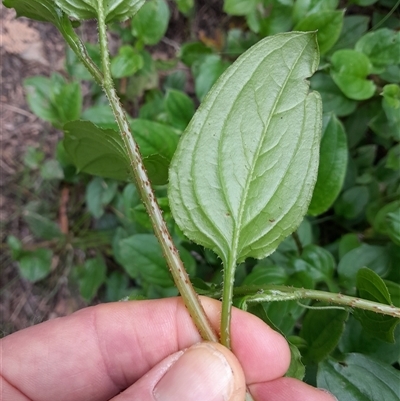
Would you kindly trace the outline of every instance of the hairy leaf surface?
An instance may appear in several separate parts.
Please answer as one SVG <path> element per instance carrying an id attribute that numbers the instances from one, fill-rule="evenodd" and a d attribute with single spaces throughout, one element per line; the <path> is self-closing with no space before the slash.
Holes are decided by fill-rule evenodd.
<path id="1" fill-rule="evenodd" d="M 318 94 L 310 91 L 306 78 L 311 76 L 317 67 L 319 57 L 315 33 L 288 33 L 266 38 L 258 43 L 245 53 L 224 73 L 211 90 L 196 113 L 182 137 L 171 165 L 169 195 L 172 212 L 179 226 L 190 239 L 215 251 L 224 261 L 239 262 L 248 257 L 262 258 L 274 251 L 278 244 L 299 225 L 310 201 L 318 167 L 318 155 L 321 125 L 321 100 Z"/>

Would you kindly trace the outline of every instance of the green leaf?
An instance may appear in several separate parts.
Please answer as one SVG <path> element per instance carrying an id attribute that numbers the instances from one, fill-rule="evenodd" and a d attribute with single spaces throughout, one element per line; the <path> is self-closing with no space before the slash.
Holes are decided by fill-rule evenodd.
<path id="1" fill-rule="evenodd" d="M 24 165 L 33 170 L 34 170 L 38 169 L 45 156 L 44 152 L 41 151 L 32 146 L 27 146 L 23 159 Z"/>
<path id="2" fill-rule="evenodd" d="M 94 19 L 98 18 L 98 14 L 100 7 L 104 10 L 105 20 L 106 24 L 112 21 L 122 21 L 132 17 L 138 12 L 145 2 L 145 0 L 116 0 L 112 1 L 106 0 L 55 0 L 56 4 L 68 15 L 76 19 L 81 20 Z"/>
<path id="3" fill-rule="evenodd" d="M 278 285 L 284 285 L 288 279 L 288 275 L 283 267 L 275 266 L 265 266 L 260 264 L 255 266 L 250 274 L 247 275 L 242 285 L 257 285 L 257 286 L 273 284 Z"/>
<path id="4" fill-rule="evenodd" d="M 350 233 L 343 235 L 340 239 L 338 252 L 339 250 L 339 260 L 341 260 L 345 254 L 358 247 L 361 245 L 360 239 L 357 234 Z"/>
<path id="5" fill-rule="evenodd" d="M 390 148 L 388 153 L 387 156 L 385 167 L 393 170 L 397 170 L 400 169 L 400 144 L 397 144 Z"/>
<path id="6" fill-rule="evenodd" d="M 27 101 L 32 111 L 42 119 L 51 122 L 56 128 L 60 128 L 66 122 L 79 118 L 81 112 L 82 102 L 82 96 L 80 86 L 77 82 L 70 83 L 66 83 L 63 77 L 58 74 L 53 74 L 50 78 L 38 76 L 29 78 L 24 80 L 24 86 L 27 92 Z"/>
<path id="7" fill-rule="evenodd" d="M 250 29 L 263 37 L 291 30 L 292 26 L 292 1 L 289 0 L 289 5 L 286 0 L 273 0 L 269 2 L 268 7 L 258 7 L 254 9 L 254 11 L 246 16 L 246 21 Z"/>
<path id="8" fill-rule="evenodd" d="M 371 73 L 382 73 L 389 65 L 398 65 L 400 62 L 400 33 L 390 29 L 384 28 L 370 32 L 366 34 L 356 43 L 355 48 L 356 51 L 364 53 L 369 59 L 372 64 Z"/>
<path id="9" fill-rule="evenodd" d="M 53 160 L 48 160 L 41 166 L 41 170 L 40 171 L 41 175 L 44 180 L 62 180 L 64 177 L 64 173 L 62 168 L 60 164 L 57 160 L 51 159 Z"/>
<path id="10" fill-rule="evenodd" d="M 132 75 L 143 67 L 143 59 L 141 55 L 132 47 L 128 45 L 124 45 L 119 48 L 118 55 L 114 57 L 111 61 L 111 72 L 113 77 L 116 78 L 128 77 L 128 76 Z"/>
<path id="11" fill-rule="evenodd" d="M 317 37 L 321 54 L 324 54 L 335 44 L 339 37 L 342 29 L 344 12 L 342 11 L 320 11 L 315 13 L 310 14 L 298 23 L 293 29 L 297 31 L 314 31 L 318 30 Z"/>
<path id="12" fill-rule="evenodd" d="M 117 191 L 118 187 L 118 183 L 115 181 L 107 181 L 99 177 L 94 177 L 86 187 L 86 191 L 85 198 L 87 206 L 92 216 L 98 219 L 104 214 L 104 207 L 110 203 L 114 197 Z"/>
<path id="13" fill-rule="evenodd" d="M 43 279 L 49 275 L 51 268 L 53 253 L 50 249 L 43 249 L 41 248 L 31 252 L 24 252 L 24 254 L 19 260 L 19 271 L 22 277 L 34 283 Z"/>
<path id="14" fill-rule="evenodd" d="M 336 201 L 334 205 L 334 209 L 336 214 L 345 218 L 349 220 L 354 219 L 358 217 L 364 212 L 369 200 L 369 194 L 367 186 L 355 186 L 344 191 Z"/>
<path id="15" fill-rule="evenodd" d="M 226 48 L 225 52 L 229 55 L 234 56 L 238 56 L 243 53 L 256 43 L 260 39 L 252 32 L 245 32 L 238 28 L 234 28 L 229 30 L 227 34 L 226 43 Z"/>
<path id="16" fill-rule="evenodd" d="M 165 287 L 169 287 L 173 286 L 173 281 L 168 269 L 167 265 L 160 246 L 155 236 L 151 234 L 137 234 L 121 240 L 119 244 L 121 262 L 125 270 L 131 278 L 135 279 L 140 283 L 145 283 Z M 180 255 L 189 274 L 194 274 L 196 266 L 195 262 L 188 251 L 181 247 L 178 247 Z"/>
<path id="17" fill-rule="evenodd" d="M 309 310 L 303 320 L 299 336 L 306 340 L 308 346 L 305 352 L 303 352 L 303 356 L 308 363 L 312 362 L 317 363 L 326 358 L 335 348 L 344 330 L 345 325 L 344 324 L 348 317 L 348 312 L 344 310 L 332 309 L 328 309 L 324 310 Z M 318 304 L 317 306 L 322 306 Z"/>
<path id="18" fill-rule="evenodd" d="M 154 45 L 158 43 L 164 35 L 168 26 L 170 15 L 169 7 L 165 0 L 148 0 L 132 20 L 131 25 L 133 35 L 143 41 L 143 43 L 150 45 Z"/>
<path id="19" fill-rule="evenodd" d="M 400 326 L 397 326 L 395 330 L 395 337 L 396 343 L 388 343 L 370 334 L 362 327 L 360 322 L 351 316 L 346 324 L 346 327 L 340 341 L 339 348 L 342 353 L 357 352 L 376 358 L 385 363 L 392 364 L 400 360 L 400 348 L 398 345 L 400 341 Z"/>
<path id="20" fill-rule="evenodd" d="M 303 251 L 301 255 L 301 259 L 306 262 L 310 267 L 305 269 L 313 278 L 317 282 L 325 281 L 325 282 L 329 283 L 332 279 L 336 264 L 333 256 L 330 252 L 323 248 L 316 245 L 311 244 L 304 247 Z"/>
<path id="21" fill-rule="evenodd" d="M 396 215 L 400 215 L 400 200 L 398 201 L 394 201 L 389 203 L 385 205 L 377 211 L 372 221 L 373 228 L 379 233 L 389 235 L 390 231 L 391 231 L 390 226 L 390 217 L 388 220 L 388 215 L 392 213 Z"/>
<path id="22" fill-rule="evenodd" d="M 106 298 L 107 302 L 113 302 L 121 300 L 131 294 L 132 290 L 128 288 L 129 284 L 129 277 L 125 274 L 118 271 L 114 271 L 107 277 L 106 282 Z"/>
<path id="23" fill-rule="evenodd" d="M 183 63 L 190 67 L 198 60 L 206 55 L 212 54 L 212 49 L 201 42 L 187 42 L 182 44 L 179 53 L 179 57 Z"/>
<path id="24" fill-rule="evenodd" d="M 344 17 L 342 30 L 339 38 L 331 50 L 331 52 L 341 49 L 349 48 L 350 49 L 354 47 L 357 41 L 368 29 L 370 18 L 366 16 L 362 15 L 352 15 Z"/>
<path id="25" fill-rule="evenodd" d="M 364 267 L 371 269 L 378 275 L 383 276 L 388 273 L 391 265 L 390 258 L 387 248 L 379 246 L 375 246 L 366 244 L 363 244 L 345 254 L 338 264 L 338 272 L 341 284 L 348 289 L 356 286 L 356 277 L 359 270 Z"/>
<path id="26" fill-rule="evenodd" d="M 25 221 L 34 235 L 39 238 L 47 240 L 52 240 L 55 238 L 61 238 L 62 234 L 58 225 L 58 224 L 45 215 L 46 214 L 40 202 L 33 201 L 27 204 L 25 208 L 23 213 L 23 217 Z"/>
<path id="27" fill-rule="evenodd" d="M 174 0 L 177 5 L 179 11 L 184 14 L 187 15 L 193 10 L 194 6 L 194 0 Z"/>
<path id="28" fill-rule="evenodd" d="M 22 247 L 22 243 L 19 239 L 12 235 L 8 235 L 7 238 L 7 244 L 11 251 L 11 255 L 13 259 L 14 260 L 18 260 L 23 253 L 22 252 L 23 248 Z"/>
<path id="29" fill-rule="evenodd" d="M 394 135 L 395 139 L 400 140 L 400 86 L 395 84 L 389 84 L 384 86 L 383 91 L 383 97 L 382 106 L 390 125 L 393 127 Z"/>
<path id="30" fill-rule="evenodd" d="M 317 386 L 328 390 L 334 394 L 339 400 L 348 401 L 398 401 L 400 396 L 400 390 L 399 386 L 400 378 L 400 372 L 391 366 L 371 357 L 355 353 L 347 354 L 347 355 L 339 361 L 329 358 L 319 364 L 317 376 Z"/>
<path id="31" fill-rule="evenodd" d="M 106 281 L 106 275 L 107 267 L 102 257 L 99 256 L 95 258 L 87 259 L 83 265 L 74 267 L 73 273 L 78 283 L 81 296 L 88 302 L 92 300 L 97 293 L 101 285 Z"/>
<path id="32" fill-rule="evenodd" d="M 195 78 L 195 90 L 197 98 L 202 101 L 213 85 L 221 75 L 228 67 L 230 63 L 223 61 L 219 55 L 209 55 L 204 57 L 197 63 L 193 64 L 192 69 L 193 74 Z"/>
<path id="33" fill-rule="evenodd" d="M 363 100 L 371 98 L 375 92 L 375 84 L 366 78 L 371 72 L 371 64 L 367 56 L 362 53 L 348 49 L 335 51 L 331 59 L 332 66 L 331 71 L 331 75 L 333 79 L 345 95 L 351 99 L 358 100 Z"/>
<path id="34" fill-rule="evenodd" d="M 65 149 L 70 156 L 75 166 L 81 171 L 91 174 L 118 180 L 127 180 L 129 175 L 129 161 L 126 155 L 123 142 L 120 136 L 116 131 L 109 129 L 105 130 L 98 127 L 92 123 L 87 121 L 74 121 L 64 125 L 64 133 L 65 137 L 64 141 Z"/>
<path id="35" fill-rule="evenodd" d="M 237 60 L 218 81 L 198 110 L 181 139 L 170 169 L 169 200 L 174 217 L 182 231 L 192 240 L 211 249 L 220 256 L 224 263 L 240 262 L 248 257 L 263 258 L 275 250 L 279 243 L 299 225 L 307 209 L 317 172 L 319 142 L 321 118 L 321 99 L 314 91 L 310 93 L 305 79 L 314 72 L 318 62 L 315 34 L 289 33 L 267 38 L 259 42 Z"/>
<path id="36" fill-rule="evenodd" d="M 341 191 L 345 176 L 347 167 L 348 154 L 346 134 L 342 124 L 334 115 L 324 116 L 323 125 L 324 126 L 320 149 L 320 162 L 318 170 L 318 176 L 313 195 L 308 212 L 311 215 L 318 215 L 323 213 L 329 209 L 332 205 Z"/>
<path id="37" fill-rule="evenodd" d="M 165 101 L 165 110 L 166 110 L 169 122 L 175 127 L 181 130 L 184 130 L 190 121 L 193 116 L 195 109 L 193 101 L 184 93 L 180 91 L 169 89 L 166 96 Z"/>
<path id="38" fill-rule="evenodd" d="M 360 310 L 355 310 L 354 315 L 361 323 L 364 329 L 376 337 L 384 341 L 394 343 L 394 330 L 400 319 L 368 311 Z M 357 274 L 357 279 L 356 283 L 358 292 L 360 297 L 366 299 L 385 304 L 391 305 L 391 298 L 385 283 L 376 273 L 369 269 L 365 268 L 361 268 Z"/>
<path id="39" fill-rule="evenodd" d="M 223 9 L 227 14 L 234 15 L 246 15 L 250 13 L 255 9 L 258 2 L 258 0 L 225 0 Z"/>
<path id="40" fill-rule="evenodd" d="M 328 113 L 332 112 L 339 116 L 346 116 L 354 112 L 358 103 L 344 96 L 342 91 L 339 88 L 334 82 L 330 76 L 324 73 L 320 72 L 315 74 L 311 79 L 311 88 L 317 91 L 321 94 L 323 105 L 323 109 L 324 113 Z"/>
<path id="41" fill-rule="evenodd" d="M 288 341 L 289 346 L 291 355 L 290 365 L 285 375 L 285 377 L 290 377 L 295 378 L 302 381 L 305 375 L 305 367 L 302 361 L 302 356 L 297 346 L 290 341 Z"/>
<path id="42" fill-rule="evenodd" d="M 326 0 L 322 1 L 318 0 L 296 0 L 293 6 L 293 17 L 294 23 L 297 23 L 308 15 L 322 11 L 331 11 L 336 9 L 339 4 L 339 0 Z"/>

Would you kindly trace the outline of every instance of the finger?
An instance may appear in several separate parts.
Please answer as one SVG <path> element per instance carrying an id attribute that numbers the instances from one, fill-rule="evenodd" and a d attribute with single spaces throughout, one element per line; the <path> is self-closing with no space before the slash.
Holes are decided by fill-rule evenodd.
<path id="1" fill-rule="evenodd" d="M 3 376 L 8 383 L 31 399 L 42 400 L 56 399 L 61 400 L 107 400 L 131 385 L 167 356 L 201 341 L 200 337 L 180 298 L 171 298 L 162 300 L 112 303 L 84 309 L 68 317 L 53 320 L 10 335 L 2 340 Z M 234 309 L 232 315 L 232 348 L 243 367 L 248 383 L 272 380 L 282 375 L 287 369 L 290 359 L 290 354 L 285 340 L 256 317 L 240 310 Z M 203 305 L 214 327 L 219 326 L 221 303 L 207 298 L 202 298 Z"/>
<path id="2" fill-rule="evenodd" d="M 283 377 L 272 381 L 254 384 L 249 387 L 252 394 L 257 401 L 294 401 L 292 400 L 301 401 L 337 401 L 336 398 L 325 391 L 308 385 L 296 379 Z"/>
<path id="3" fill-rule="evenodd" d="M 174 401 L 178 400 L 193 401 L 243 401 L 245 394 L 245 380 L 243 371 L 236 357 L 227 349 L 220 344 L 212 343 L 199 343 L 184 351 L 180 351 L 168 357 L 158 364 L 149 372 L 121 394 L 112 399 L 112 401 L 129 401 L 136 399 L 143 401 Z"/>

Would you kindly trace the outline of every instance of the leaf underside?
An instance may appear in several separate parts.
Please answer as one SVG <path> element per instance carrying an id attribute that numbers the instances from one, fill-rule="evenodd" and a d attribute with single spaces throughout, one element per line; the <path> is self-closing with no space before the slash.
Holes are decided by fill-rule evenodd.
<path id="1" fill-rule="evenodd" d="M 307 210 L 315 183 L 318 166 L 322 107 L 319 94 L 310 91 L 306 78 L 311 76 L 317 68 L 319 57 L 315 34 L 294 32 L 268 37 L 258 43 L 245 53 L 224 73 L 211 90 L 196 113 L 182 137 L 171 165 L 169 195 L 172 212 L 179 226 L 190 239 L 215 251 L 226 264 L 227 260 L 241 262 L 247 257 L 262 258 L 273 252 L 281 241 L 297 228 Z"/>

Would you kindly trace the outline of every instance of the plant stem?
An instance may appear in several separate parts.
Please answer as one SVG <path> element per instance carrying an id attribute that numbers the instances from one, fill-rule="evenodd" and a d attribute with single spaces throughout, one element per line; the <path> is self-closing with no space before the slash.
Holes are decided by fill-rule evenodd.
<path id="1" fill-rule="evenodd" d="M 100 47 L 104 79 L 102 84 L 109 101 L 115 117 L 130 161 L 131 169 L 131 175 L 135 182 L 139 191 L 143 202 L 150 217 L 154 230 L 156 236 L 159 241 L 161 246 L 175 283 L 194 322 L 203 339 L 217 342 L 218 338 L 211 326 L 197 295 L 192 286 L 186 271 L 181 260 L 178 252 L 172 240 L 153 191 L 140 155 L 139 149 L 134 139 L 123 108 L 114 87 L 111 75 L 105 19 L 102 2 L 98 2 L 98 23 Z"/>
<path id="2" fill-rule="evenodd" d="M 67 15 L 63 14 L 63 18 L 67 20 L 66 23 L 59 26 L 58 27 L 61 33 L 68 44 L 80 60 L 85 66 L 98 84 L 101 85 L 103 84 L 103 75 L 97 66 L 93 61 L 88 54 L 85 46 L 79 37 L 75 32 L 72 27 Z"/>
<path id="3" fill-rule="evenodd" d="M 400 318 L 400 308 L 391 305 L 383 304 L 361 298 L 349 296 L 338 293 L 334 293 L 323 291 L 281 286 L 255 286 L 237 287 L 234 291 L 235 295 L 248 295 L 245 300 L 246 303 L 252 303 L 295 300 L 305 299 L 309 299 L 328 302 L 333 304 L 346 306 L 352 308 L 356 308 L 391 316 L 396 318 Z"/>
<path id="4" fill-rule="evenodd" d="M 224 267 L 224 280 L 223 284 L 222 305 L 220 329 L 220 342 L 229 349 L 231 349 L 230 327 L 231 321 L 231 309 L 232 303 L 234 282 L 235 276 L 236 264 L 236 260 L 231 256 L 227 263 Z"/>

